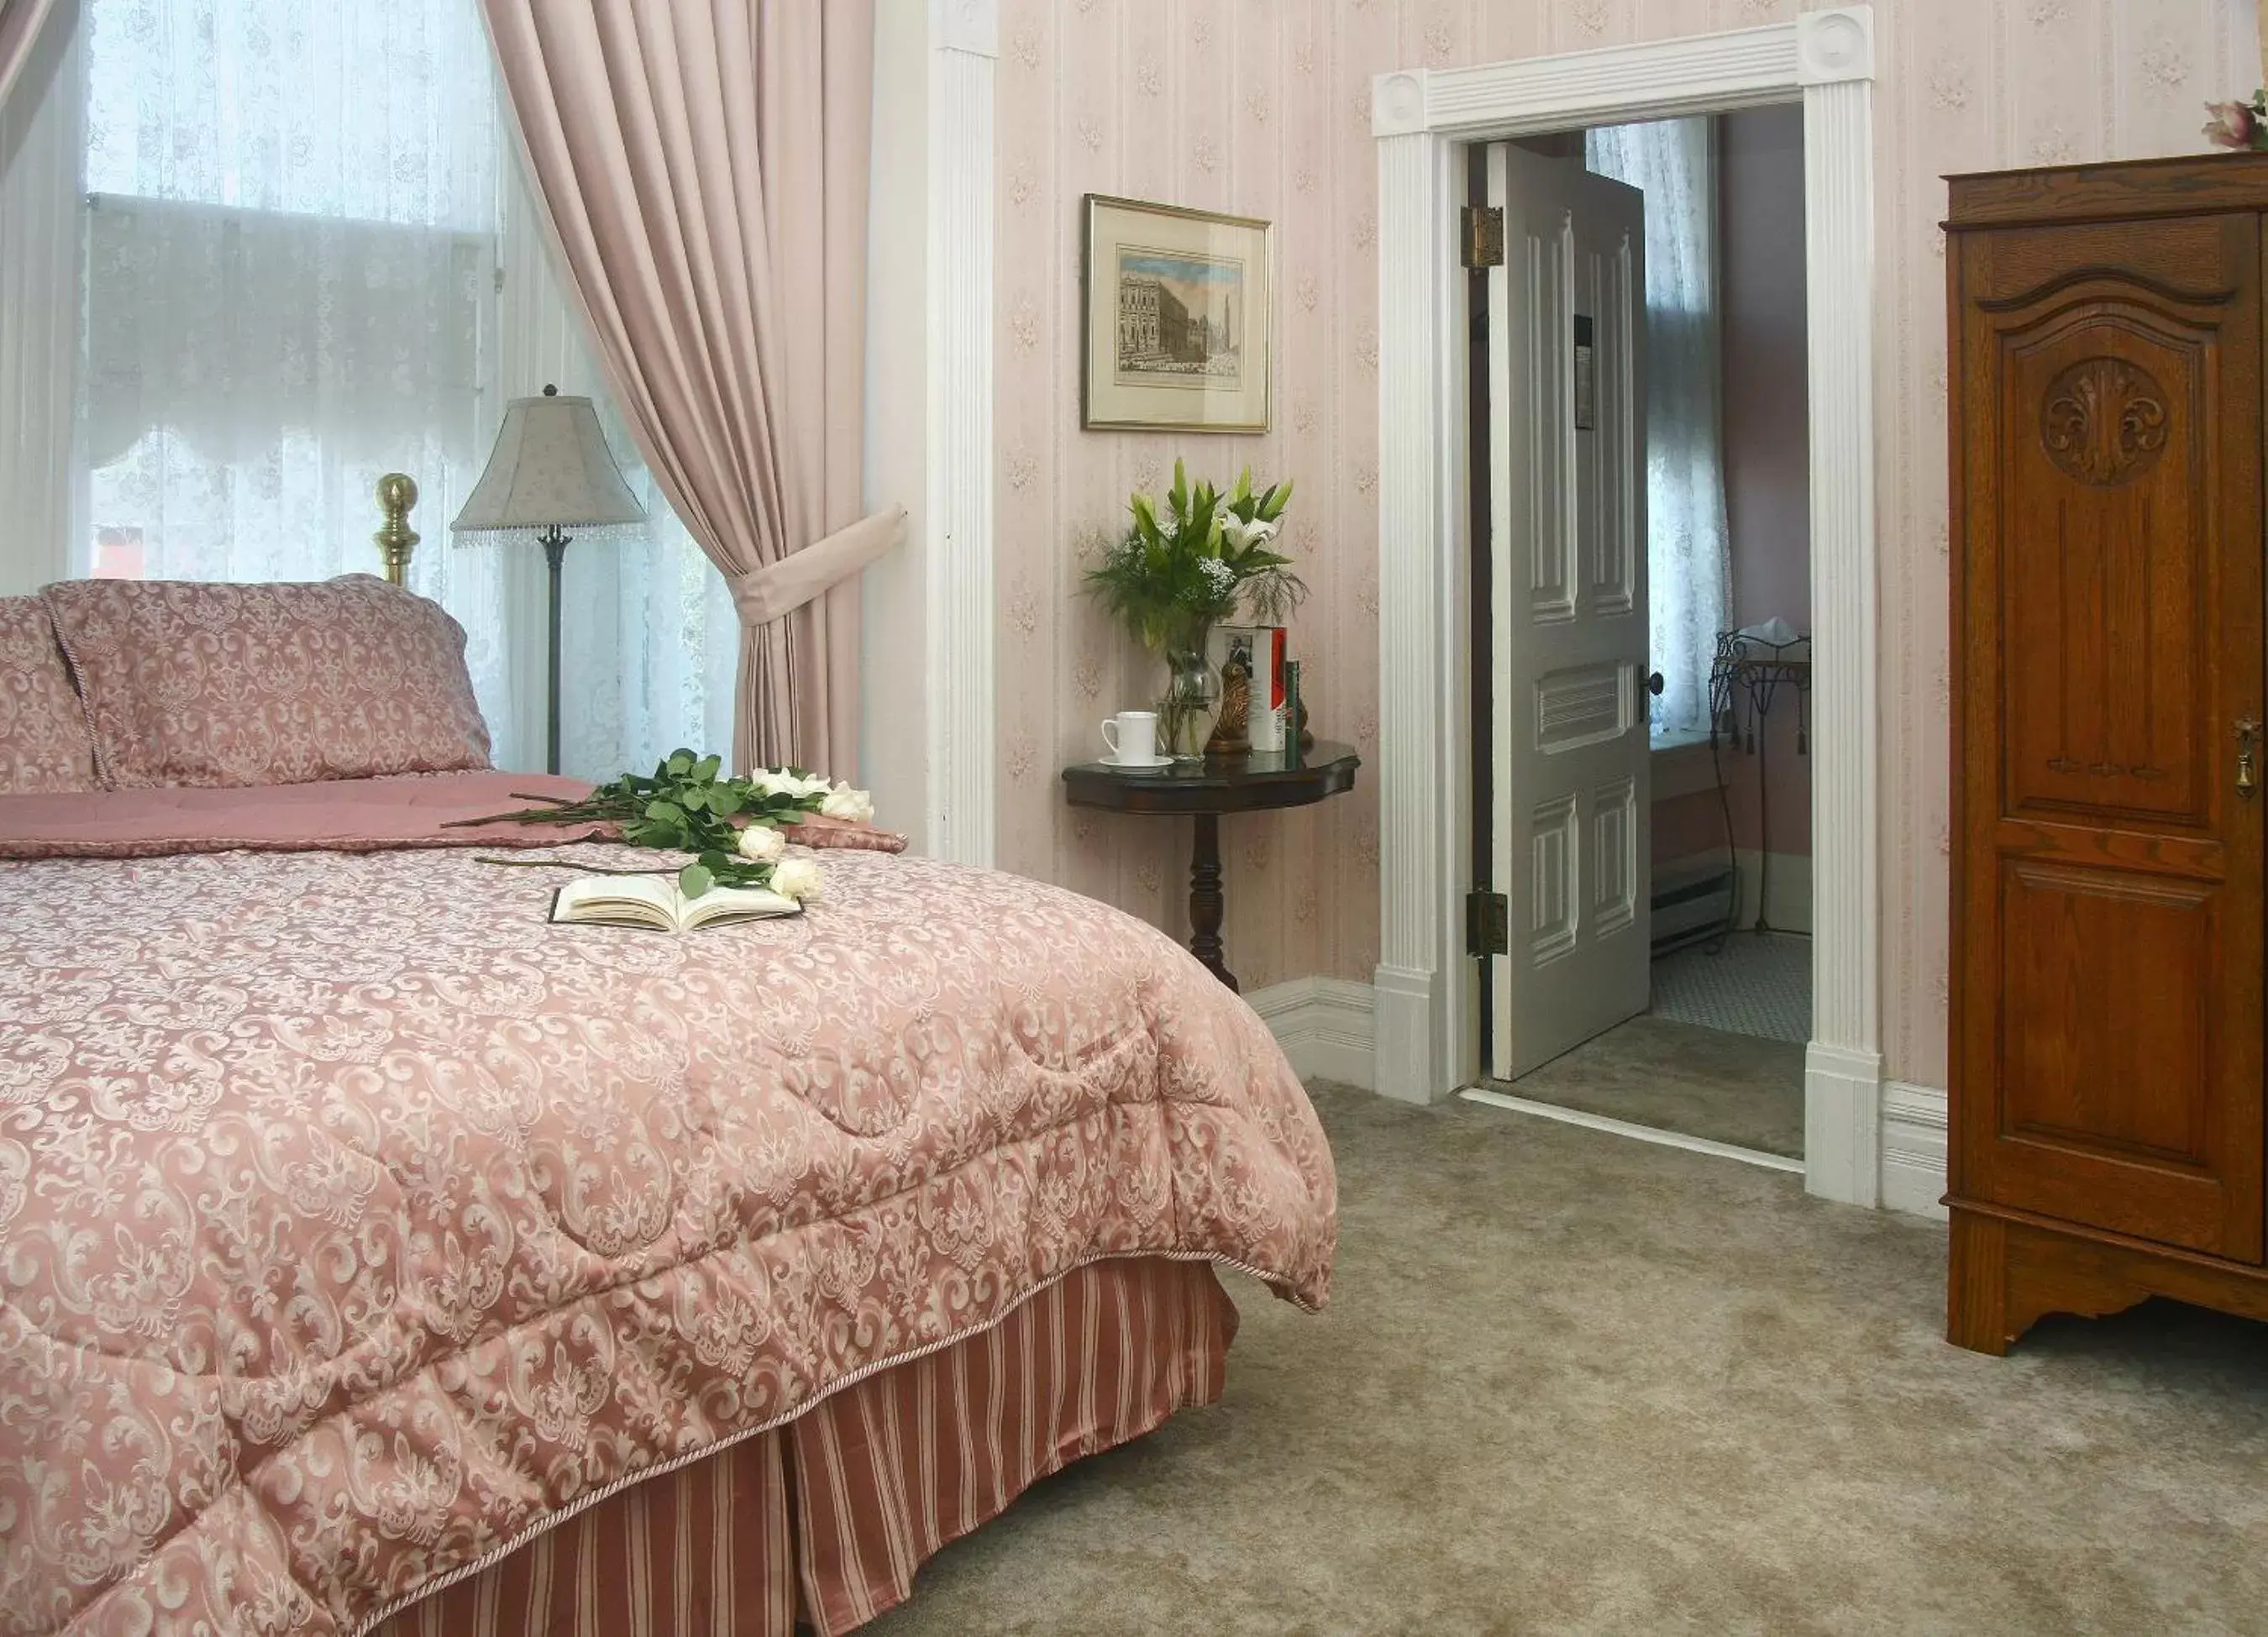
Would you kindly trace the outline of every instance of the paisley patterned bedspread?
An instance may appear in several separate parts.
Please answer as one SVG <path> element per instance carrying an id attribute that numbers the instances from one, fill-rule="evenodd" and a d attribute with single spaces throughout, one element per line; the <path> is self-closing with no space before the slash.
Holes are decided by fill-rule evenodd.
<path id="1" fill-rule="evenodd" d="M 1069 1267 L 1108 1255 L 1176 1254 L 1240 1265 L 1308 1308 L 1324 1301 L 1336 1228 L 1332 1161 L 1305 1095 L 1262 1022 L 1167 937 L 1103 905 L 1020 878 L 872 852 L 826 854 L 827 896 L 801 917 L 675 936 L 545 923 L 556 872 L 484 865 L 475 849 L 402 847 L 383 852 L 229 852 L 0 863 L 0 1633 L 357 1632 L 380 1612 L 607 1491 L 782 1420 L 860 1374 L 987 1326 Z M 652 861 L 607 843 L 584 843 L 561 856 Z"/>

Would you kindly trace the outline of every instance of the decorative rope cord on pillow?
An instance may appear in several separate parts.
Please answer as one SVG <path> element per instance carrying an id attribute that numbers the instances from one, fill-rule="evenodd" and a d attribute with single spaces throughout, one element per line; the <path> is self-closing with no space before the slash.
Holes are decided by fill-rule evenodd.
<path id="1" fill-rule="evenodd" d="M 902 506 L 892 505 L 754 572 L 726 577 L 742 624 L 752 629 L 785 616 L 861 571 L 903 539 L 908 514 Z"/>

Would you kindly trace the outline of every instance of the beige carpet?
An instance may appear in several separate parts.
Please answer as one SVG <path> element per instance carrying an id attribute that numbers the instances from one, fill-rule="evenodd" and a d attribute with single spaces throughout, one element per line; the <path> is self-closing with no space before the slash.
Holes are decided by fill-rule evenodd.
<path id="1" fill-rule="evenodd" d="M 1184 1413 L 1145 1441 L 1073 1467 L 927 1567 L 913 1604 L 867 1628 L 873 1633 L 2268 1633 L 2268 1329 L 2156 1304 L 2109 1322 L 2051 1321 L 2004 1361 L 1951 1350 L 1939 1337 L 1944 1229 L 1932 1222 L 1815 1203 L 1782 1175 L 1460 1102 L 1418 1110 L 1342 1089 L 1318 1089 L 1343 1179 L 1343 1244 L 1333 1306 L 1310 1319 L 1231 1278 L 1246 1319 L 1220 1405 Z"/>
<path id="2" fill-rule="evenodd" d="M 1803 1154 L 1804 1046 L 1703 1027 L 1649 1014 L 1639 1015 L 1513 1082 L 1491 1082 L 1497 1088 L 1515 1095 L 1672 1132 L 1800 1159 Z"/>

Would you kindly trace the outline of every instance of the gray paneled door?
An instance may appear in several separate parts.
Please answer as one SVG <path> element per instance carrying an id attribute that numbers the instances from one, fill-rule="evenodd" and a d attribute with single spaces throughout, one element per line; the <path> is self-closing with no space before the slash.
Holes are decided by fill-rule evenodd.
<path id="1" fill-rule="evenodd" d="M 1514 145 L 1496 144 L 1488 151 L 1489 200 L 1505 211 L 1505 264 L 1490 274 L 1494 879 L 1509 901 L 1508 954 L 1491 962 L 1492 1075 L 1513 1080 L 1648 1007 L 1649 992 L 1648 609 L 1645 460 L 1643 197 L 1638 190 Z"/>

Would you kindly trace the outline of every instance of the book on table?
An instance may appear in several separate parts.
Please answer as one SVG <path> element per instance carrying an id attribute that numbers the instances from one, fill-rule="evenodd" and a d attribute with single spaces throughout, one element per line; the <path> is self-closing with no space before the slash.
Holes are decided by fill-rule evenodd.
<path id="1" fill-rule="evenodd" d="M 642 874 L 598 874 L 578 878 L 557 890 L 549 918 L 553 923 L 609 925 L 679 933 L 703 927 L 800 913 L 799 903 L 766 889 L 714 886 L 696 898 L 686 896 L 674 875 Z"/>
<path id="2" fill-rule="evenodd" d="M 1241 667 L 1249 679 L 1248 719 L 1241 726 L 1252 750 L 1279 751 L 1284 745 L 1283 719 L 1285 699 L 1284 667 L 1287 655 L 1287 632 L 1282 626 L 1223 625 L 1212 627 L 1207 656 L 1217 670 L 1225 670 L 1231 663 Z"/>

